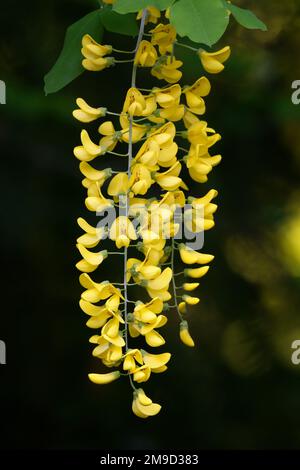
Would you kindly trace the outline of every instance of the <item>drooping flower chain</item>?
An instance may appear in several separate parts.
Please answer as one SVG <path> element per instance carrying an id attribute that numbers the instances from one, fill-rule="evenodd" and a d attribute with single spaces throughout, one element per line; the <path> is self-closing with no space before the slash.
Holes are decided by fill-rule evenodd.
<path id="1" fill-rule="evenodd" d="M 205 98 L 211 91 L 210 81 L 203 75 L 193 85 L 182 88 L 178 83 L 182 76 L 181 67 L 183 63 L 174 57 L 174 47 L 177 37 L 175 29 L 164 19 L 144 37 L 146 23 L 158 23 L 162 12 L 150 6 L 137 16 L 141 20 L 140 33 L 132 62 L 132 81 L 119 116 L 120 129 L 116 129 L 111 119 L 99 125 L 100 142 L 94 143 L 85 129 L 81 133 L 81 145 L 74 148 L 74 154 L 80 161 L 80 170 L 84 177 L 82 184 L 87 190 L 86 206 L 89 211 L 99 213 L 104 210 L 119 208 L 120 212 L 107 230 L 102 226 L 93 227 L 81 217 L 77 221 L 84 233 L 77 239 L 77 247 L 82 258 L 76 265 L 81 272 L 80 283 L 84 289 L 80 301 L 80 307 L 89 317 L 87 326 L 97 331 L 89 340 L 94 346 L 93 355 L 101 360 L 104 365 L 115 370 L 104 374 L 89 373 L 90 380 L 97 384 L 109 383 L 123 375 L 128 375 L 133 391 L 132 410 L 138 417 L 145 418 L 158 414 L 162 406 L 153 402 L 138 385 L 148 380 L 151 374 L 165 372 L 171 353 L 154 354 L 148 350 L 165 344 L 163 336 L 158 332 L 167 322 L 166 311 L 176 307 L 180 320 L 180 339 L 188 346 L 194 346 L 185 317 L 187 305 L 196 305 L 199 301 L 198 297 L 189 294 L 199 286 L 197 280 L 206 274 L 214 257 L 192 249 L 186 244 L 174 241 L 180 227 L 175 218 L 176 208 L 190 204 L 190 208 L 184 212 L 184 223 L 194 235 L 214 227 L 214 214 L 218 206 L 212 202 L 218 191 L 212 190 L 200 197 L 185 197 L 188 187 L 181 177 L 182 166 L 185 165 L 192 180 L 201 183 L 207 182 L 209 172 L 222 160 L 220 155 L 210 156 L 210 148 L 222 138 L 200 118 L 205 112 Z M 113 46 L 99 44 L 88 34 L 82 40 L 83 67 L 91 71 L 100 71 L 121 61 L 115 59 Z M 90 276 L 108 256 L 119 255 L 124 255 L 124 281 L 118 284 L 110 281 L 95 282 Z M 120 156 L 115 150 L 119 142 L 128 144 L 128 172 L 117 172 L 109 168 L 96 170 L 89 162 L 106 154 Z M 197 51 L 204 69 L 211 74 L 220 72 L 230 54 L 230 48 L 226 47 L 220 51 L 209 53 L 201 49 Z M 104 117 L 117 115 L 103 107 L 94 108 L 78 97 L 74 117 L 82 123 L 89 123 Z M 136 86 L 136 74 L 139 67 L 150 67 L 152 76 L 167 82 L 167 86 L 146 91 Z M 145 288 L 149 298 L 147 302 L 135 301 L 129 297 L 129 287 L 137 284 Z M 93 250 L 106 235 L 120 251 L 112 252 Z M 181 273 L 174 273 L 175 250 L 179 252 L 181 260 L 188 267 Z M 154 184 L 163 191 L 159 199 L 147 198 L 147 193 Z M 134 348 L 134 338 L 144 336 L 147 350 Z M 139 252 L 137 258 L 128 255 L 133 241 Z M 179 147 L 174 139 L 178 137 L 186 140 L 186 147 Z M 191 282 L 176 283 L 182 276 L 191 278 Z M 107 195 L 103 194 L 102 186 L 109 179 Z M 175 128 L 181 121 L 185 130 Z M 133 219 L 138 220 L 138 228 L 134 228 Z M 174 298 L 173 305 L 167 304 L 172 298 L 171 290 Z"/>

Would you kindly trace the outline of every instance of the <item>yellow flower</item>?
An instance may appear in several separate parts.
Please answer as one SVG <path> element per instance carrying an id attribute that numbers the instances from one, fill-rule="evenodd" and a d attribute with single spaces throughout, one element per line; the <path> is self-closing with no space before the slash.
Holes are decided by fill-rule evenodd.
<path id="1" fill-rule="evenodd" d="M 167 108 L 172 107 L 179 104 L 181 95 L 181 87 L 179 84 L 175 84 L 166 88 L 156 88 L 158 87 L 153 88 L 152 92 L 154 95 L 158 104 L 163 108 Z"/>
<path id="2" fill-rule="evenodd" d="M 96 42 L 90 35 L 87 34 L 82 37 L 82 47 L 81 51 L 83 56 L 85 57 L 82 62 L 82 66 L 86 69 L 90 71 L 100 71 L 114 64 L 114 57 L 103 57 L 112 52 L 112 46 L 108 45 L 101 45 Z"/>
<path id="3" fill-rule="evenodd" d="M 154 46 L 148 41 L 147 40 L 143 40 L 140 44 L 135 56 L 134 63 L 142 67 L 153 67 L 157 60 L 157 52 Z"/>
<path id="4" fill-rule="evenodd" d="M 163 61 L 158 60 L 155 66 L 151 70 L 151 74 L 158 79 L 162 79 L 171 84 L 175 84 L 180 80 L 182 76 L 182 72 L 178 70 L 183 64 L 180 60 L 177 60 L 171 56 L 169 56 Z"/>
<path id="5" fill-rule="evenodd" d="M 74 110 L 73 113 L 74 118 L 81 122 L 85 123 L 89 123 L 97 119 L 106 115 L 106 108 L 100 107 L 102 108 L 94 108 L 90 106 L 86 103 L 86 101 L 81 98 L 77 98 L 76 103 L 79 109 Z"/>
<path id="6" fill-rule="evenodd" d="M 210 93 L 211 87 L 209 80 L 205 77 L 202 77 L 196 81 L 192 86 L 186 87 L 183 91 L 186 97 L 187 104 L 191 112 L 196 114 L 201 115 L 205 113 L 205 103 L 203 97 L 207 96 Z"/>
<path id="7" fill-rule="evenodd" d="M 85 204 L 88 210 L 92 211 L 93 212 L 100 212 L 104 210 L 113 205 L 112 201 L 105 198 L 102 193 L 100 187 L 97 186 L 97 194 L 92 196 L 88 196 L 85 200 Z"/>
<path id="8" fill-rule="evenodd" d="M 183 295 L 182 297 L 183 301 L 189 305 L 197 305 L 199 303 L 200 299 L 198 297 L 194 297 L 187 295 Z"/>
<path id="9" fill-rule="evenodd" d="M 130 240 L 136 240 L 137 236 L 133 225 L 131 221 L 125 216 L 119 216 L 113 223 L 110 229 L 110 239 L 115 241 L 117 248 L 128 247 L 130 243 Z"/>
<path id="10" fill-rule="evenodd" d="M 80 283 L 86 290 L 82 294 L 82 299 L 88 302 L 94 303 L 107 299 L 113 295 L 117 295 L 124 300 L 124 299 L 119 289 L 118 289 L 108 281 L 104 281 L 100 283 L 97 283 L 92 280 L 88 274 L 82 274 L 79 279 Z"/>
<path id="11" fill-rule="evenodd" d="M 128 176 L 127 173 L 121 173 L 123 172 L 116 174 L 111 180 L 108 187 L 107 192 L 110 196 L 118 196 L 121 194 L 127 194 L 127 193 L 129 186 Z"/>
<path id="12" fill-rule="evenodd" d="M 153 45 L 159 45 L 159 51 L 162 55 L 168 53 L 172 53 L 173 45 L 176 39 L 177 34 L 175 29 L 172 25 L 168 24 L 158 24 L 154 29 L 150 31 L 152 34 L 151 41 Z"/>
<path id="13" fill-rule="evenodd" d="M 189 324 L 185 321 L 182 321 L 180 325 L 180 338 L 182 342 L 186 345 L 190 347 L 194 347 L 195 345 L 195 344 L 189 332 L 188 325 Z"/>
<path id="14" fill-rule="evenodd" d="M 121 138 L 124 142 L 129 143 L 130 139 L 130 123 L 128 118 L 127 115 L 122 113 L 120 117 L 120 123 L 122 128 L 121 137 Z M 138 142 L 143 138 L 147 131 L 148 127 L 147 125 L 141 125 L 134 123 L 133 122 L 132 129 L 132 143 L 136 143 Z"/>
<path id="15" fill-rule="evenodd" d="M 182 243 L 181 243 L 178 248 L 179 248 L 180 257 L 185 264 L 206 264 L 210 262 L 214 259 L 214 256 L 212 255 L 207 254 L 199 253 L 198 252 L 193 250 L 187 246 Z"/>
<path id="16" fill-rule="evenodd" d="M 136 88 L 130 88 L 127 93 L 125 101 L 123 107 L 123 113 L 127 113 L 131 116 L 141 116 L 146 107 L 146 104 L 145 99 L 141 92 Z"/>
<path id="17" fill-rule="evenodd" d="M 199 121 L 189 127 L 186 133 L 189 141 L 192 145 L 198 145 L 196 144 L 202 145 L 204 149 L 203 153 L 207 153 L 207 149 L 214 145 L 218 141 L 221 139 L 220 134 L 215 133 L 215 131 L 207 126 L 207 122 L 203 121 Z M 208 134 L 213 134 L 209 137 Z"/>
<path id="18" fill-rule="evenodd" d="M 103 250 L 97 253 L 90 252 L 87 248 L 80 244 L 78 244 L 76 245 L 83 259 L 76 264 L 77 269 L 83 272 L 89 273 L 95 271 L 98 267 L 103 261 L 105 259 L 109 256 L 106 250 Z"/>
<path id="19" fill-rule="evenodd" d="M 231 51 L 229 46 L 227 46 L 222 49 L 218 51 L 211 53 L 201 50 L 199 52 L 199 56 L 202 63 L 204 69 L 209 73 L 216 74 L 221 72 L 224 68 L 223 63 L 230 57 Z"/>
<path id="20" fill-rule="evenodd" d="M 138 163 L 133 166 L 129 183 L 130 190 L 136 195 L 140 194 L 141 195 L 145 195 L 153 183 L 154 182 L 151 177 L 151 174 L 149 170 L 145 165 Z"/>
<path id="21" fill-rule="evenodd" d="M 150 22 L 154 24 L 157 24 L 159 17 L 160 19 L 161 14 L 159 9 L 155 7 L 151 6 L 148 6 L 147 9 L 148 15 L 146 20 L 146 24 Z M 143 9 L 138 12 L 137 18 L 138 20 L 142 18 Z"/>
<path id="22" fill-rule="evenodd" d="M 94 191 L 95 191 L 95 187 L 97 188 L 102 186 L 106 180 L 107 179 L 111 176 L 112 172 L 111 168 L 107 168 L 103 170 L 97 170 L 92 167 L 90 164 L 84 161 L 82 162 L 81 162 L 79 167 L 81 172 L 85 177 L 82 182 L 82 185 L 86 188 L 90 189 L 92 186 Z"/>
<path id="23" fill-rule="evenodd" d="M 161 405 L 152 402 L 150 398 L 146 396 L 145 392 L 141 389 L 137 389 L 139 390 L 135 390 L 133 395 L 132 410 L 137 417 L 145 419 L 151 416 L 155 416 L 159 413 L 161 409 Z"/>
<path id="24" fill-rule="evenodd" d="M 160 150 L 159 144 L 153 139 L 150 137 L 143 143 L 134 159 L 137 162 L 141 163 L 145 165 L 149 168 L 151 168 L 155 167 L 158 161 Z"/>
<path id="25" fill-rule="evenodd" d="M 184 271 L 184 275 L 193 278 L 200 278 L 204 276 L 208 272 L 209 268 L 209 266 L 204 266 L 200 268 L 190 269 L 192 268 L 186 269 Z"/>
<path id="26" fill-rule="evenodd" d="M 89 162 L 87 161 L 92 161 L 94 159 L 98 156 L 105 154 L 106 150 L 103 146 L 99 145 L 97 145 L 91 140 L 87 131 L 82 129 L 81 134 L 81 141 L 82 145 L 74 148 L 74 153 L 75 157 L 82 161 Z"/>
<path id="27" fill-rule="evenodd" d="M 81 235 L 77 240 L 77 242 L 86 247 L 91 248 L 95 247 L 103 237 L 106 230 L 102 227 L 98 228 L 96 226 L 96 228 L 87 223 L 83 218 L 79 218 L 78 217 L 77 222 L 80 227 L 85 233 L 86 234 Z"/>
<path id="28" fill-rule="evenodd" d="M 106 149 L 106 151 L 113 151 L 121 137 L 120 133 L 116 132 L 113 123 L 110 121 L 106 121 L 99 126 L 98 132 L 103 136 L 100 141 L 100 145 L 101 147 Z"/>
<path id="29" fill-rule="evenodd" d="M 115 371 L 110 373 L 104 374 L 100 374 L 90 373 L 88 376 L 90 380 L 91 381 L 96 384 L 105 384 L 110 383 L 115 380 L 116 380 L 120 377 L 120 373 L 119 371 Z M 109 1 L 110 0 L 106 0 L 106 3 Z"/>
<path id="30" fill-rule="evenodd" d="M 154 177 L 156 182 L 165 190 L 168 191 L 174 191 L 178 189 L 179 187 L 183 187 L 184 189 L 188 189 L 184 182 L 183 181 L 179 176 L 182 166 L 178 160 L 173 166 L 166 171 L 162 173 L 155 173 Z"/>

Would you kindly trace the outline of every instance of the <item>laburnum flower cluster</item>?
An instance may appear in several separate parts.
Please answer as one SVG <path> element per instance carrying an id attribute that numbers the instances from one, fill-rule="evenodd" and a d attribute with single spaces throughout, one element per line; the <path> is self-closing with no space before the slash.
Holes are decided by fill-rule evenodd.
<path id="1" fill-rule="evenodd" d="M 198 280 L 205 275 L 214 256 L 192 249 L 183 240 L 177 241 L 180 225 L 176 220 L 176 208 L 190 207 L 184 213 L 184 221 L 190 231 L 196 234 L 211 229 L 214 225 L 214 216 L 217 206 L 213 201 L 218 192 L 213 189 L 202 195 L 190 196 L 188 187 L 182 176 L 182 168 L 186 168 L 191 179 L 198 183 L 207 183 L 210 171 L 221 162 L 221 155 L 212 155 L 212 148 L 222 137 L 201 118 L 206 111 L 205 98 L 211 91 L 210 81 L 203 75 L 194 84 L 183 87 L 180 83 L 183 63 L 174 56 L 174 45 L 180 47 L 175 29 L 168 21 L 168 10 L 164 14 L 152 6 L 137 15 L 141 22 L 140 33 L 132 59 L 121 61 L 115 58 L 117 53 L 112 46 L 99 44 L 87 34 L 82 37 L 83 67 L 90 71 L 99 71 L 122 62 L 132 63 L 132 82 L 126 94 L 121 112 L 115 113 L 104 107 L 92 107 L 82 98 L 77 98 L 77 109 L 72 113 L 76 119 L 85 124 L 99 120 L 99 138 L 92 138 L 85 128 L 81 133 L 81 144 L 74 149 L 74 155 L 80 162 L 79 168 L 83 176 L 82 184 L 87 191 L 85 205 L 90 212 L 98 214 L 105 210 L 118 208 L 118 214 L 108 227 L 90 225 L 83 217 L 77 220 L 83 232 L 76 242 L 81 258 L 77 264 L 83 291 L 79 306 L 89 317 L 86 325 L 96 332 L 89 340 L 93 345 L 93 356 L 100 359 L 105 366 L 114 369 L 109 373 L 89 373 L 90 380 L 97 384 L 105 384 L 127 375 L 133 390 L 132 410 L 140 419 L 158 414 L 162 406 L 153 402 L 140 387 L 153 374 L 165 372 L 171 356 L 170 352 L 154 353 L 151 348 L 159 348 L 166 343 L 161 331 L 168 321 L 167 312 L 176 309 L 180 320 L 179 336 L 184 344 L 193 348 L 194 342 L 190 334 L 186 314 L 188 305 L 196 305 L 200 299 L 191 293 L 200 286 Z M 95 282 L 90 275 L 110 256 L 124 256 L 124 276 L 122 284 L 107 280 Z M 230 54 L 230 47 L 215 52 L 196 51 L 205 70 L 210 73 L 220 73 Z M 166 86 L 141 89 L 136 85 L 136 76 L 138 68 L 149 68 L 152 77 L 167 82 Z M 128 170 L 121 173 L 105 167 L 105 155 L 128 158 Z M 147 300 L 132 299 L 129 294 L 131 285 L 144 287 Z M 109 252 L 99 247 L 106 236 L 113 242 L 117 251 Z M 181 273 L 174 273 L 175 256 L 177 252 L 186 267 Z M 116 153 L 116 146 L 128 144 L 128 154 Z M 145 349 L 134 347 L 137 337 L 144 337 Z M 156 188 L 159 196 L 146 198 L 150 189 Z M 90 164 L 94 160 L 99 161 L 101 169 Z M 118 126 L 114 121 L 118 115 Z M 178 141 L 186 143 L 179 146 Z"/>

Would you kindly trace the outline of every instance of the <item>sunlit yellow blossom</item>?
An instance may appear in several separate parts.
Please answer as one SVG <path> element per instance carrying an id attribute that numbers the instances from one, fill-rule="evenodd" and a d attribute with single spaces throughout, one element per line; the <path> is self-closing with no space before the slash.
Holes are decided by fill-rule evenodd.
<path id="1" fill-rule="evenodd" d="M 210 93 L 211 87 L 210 83 L 206 77 L 202 77 L 196 81 L 192 86 L 186 87 L 183 91 L 186 97 L 187 104 L 191 112 L 196 114 L 201 115 L 205 113 L 205 103 L 203 97 L 207 96 Z"/>
<path id="2" fill-rule="evenodd" d="M 170 84 L 174 84 L 181 80 L 182 75 L 182 71 L 178 70 L 183 64 L 180 60 L 177 60 L 171 56 L 168 56 L 165 61 L 158 61 L 151 70 L 151 74 L 155 77 L 164 80 Z"/>
<path id="3" fill-rule="evenodd" d="M 125 216 L 119 216 L 113 223 L 110 229 L 110 239 L 115 241 L 117 248 L 128 247 L 130 243 L 130 240 L 136 240 L 137 236 L 133 225 L 131 221 Z"/>
<path id="4" fill-rule="evenodd" d="M 126 114 L 121 114 L 120 119 L 120 125 L 121 123 L 122 131 L 120 137 L 124 142 L 129 143 L 130 137 L 130 123 Z M 147 125 L 141 125 L 134 123 L 132 127 L 132 142 L 134 143 L 138 142 L 143 138 L 146 133 L 148 128 Z"/>
<path id="5" fill-rule="evenodd" d="M 141 92 L 138 89 L 134 88 L 130 88 L 127 93 L 123 108 L 123 113 L 127 113 L 131 116 L 141 116 L 146 107 L 146 104 L 145 99 Z"/>
<path id="6" fill-rule="evenodd" d="M 176 39 L 176 30 L 172 25 L 168 24 L 158 24 L 154 29 L 150 31 L 152 34 L 151 41 L 153 45 L 159 45 L 159 52 L 162 54 L 171 53 L 172 51 L 173 45 Z"/>
<path id="7" fill-rule="evenodd" d="M 149 169 L 143 164 L 138 163 L 133 166 L 129 183 L 130 190 L 136 195 L 140 194 L 141 195 L 145 195 L 153 183 L 154 182 L 151 176 Z"/>
<path id="8" fill-rule="evenodd" d="M 110 373 L 104 374 L 100 374 L 90 373 L 89 376 L 88 376 L 91 381 L 96 384 L 106 384 L 118 379 L 120 377 L 120 373 L 119 371 L 115 371 Z M 105 0 L 107 1 L 109 0 Z"/>
<path id="9" fill-rule="evenodd" d="M 141 41 L 141 42 L 137 52 L 135 56 L 135 64 L 136 64 L 142 67 L 152 67 L 155 65 L 158 55 L 157 57 L 157 52 L 155 48 L 149 41 L 145 40 Z"/>
<path id="10" fill-rule="evenodd" d="M 114 124 L 110 121 L 106 121 L 100 125 L 98 130 L 100 134 L 105 136 L 101 138 L 100 142 L 100 146 L 108 151 L 113 151 L 116 146 L 118 142 L 121 138 L 121 134 L 115 131 Z"/>
<path id="11" fill-rule="evenodd" d="M 96 42 L 90 35 L 87 34 L 82 37 L 82 47 L 81 51 L 84 58 L 82 62 L 82 66 L 86 69 L 90 71 L 100 71 L 114 64 L 114 57 L 103 57 L 112 52 L 112 46 L 108 45 L 101 45 Z"/>
<path id="12" fill-rule="evenodd" d="M 188 325 L 189 324 L 185 321 L 182 321 L 180 325 L 180 338 L 182 342 L 186 345 L 190 347 L 194 347 L 195 345 L 195 344 L 189 332 Z"/>
<path id="13" fill-rule="evenodd" d="M 229 46 L 227 46 L 222 49 L 218 51 L 210 53 L 203 50 L 199 50 L 199 56 L 202 63 L 204 69 L 208 72 L 212 74 L 220 73 L 224 68 L 224 62 L 230 57 L 231 51 Z"/>
<path id="14" fill-rule="evenodd" d="M 127 173 L 123 173 L 121 172 L 117 174 L 111 179 L 111 180 L 108 187 L 107 192 L 110 196 L 118 196 L 121 194 L 126 194 L 128 190 L 129 186 L 128 176 Z"/>
<path id="15" fill-rule="evenodd" d="M 84 123 L 89 123 L 101 117 L 105 116 L 106 112 L 106 108 L 100 107 L 102 108 L 94 108 L 90 106 L 86 103 L 86 101 L 81 98 L 77 98 L 76 103 L 79 109 L 74 110 L 73 113 L 74 118 Z"/>
<path id="16" fill-rule="evenodd" d="M 159 17 L 160 19 L 161 14 L 159 9 L 155 7 L 151 6 L 147 6 L 147 12 L 148 14 L 146 20 L 146 24 L 150 22 L 154 24 L 157 24 Z M 137 19 L 141 19 L 142 17 L 143 10 L 141 10 L 138 12 Z"/>

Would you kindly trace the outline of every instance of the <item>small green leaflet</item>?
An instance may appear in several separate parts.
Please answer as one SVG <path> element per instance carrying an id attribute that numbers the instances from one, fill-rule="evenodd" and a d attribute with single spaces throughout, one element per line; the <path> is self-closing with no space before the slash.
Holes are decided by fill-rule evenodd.
<path id="1" fill-rule="evenodd" d="M 46 94 L 53 93 L 58 91 L 63 88 L 80 75 L 84 70 L 81 64 L 82 60 L 81 49 L 81 41 L 84 34 L 89 34 L 97 41 L 101 41 L 103 34 L 103 27 L 101 21 L 101 10 L 99 9 L 90 13 L 75 23 L 70 26 L 67 30 L 62 51 L 56 62 L 44 79 L 45 85 L 44 89 Z"/>
<path id="2" fill-rule="evenodd" d="M 250 29 L 258 29 L 263 31 L 267 31 L 267 26 L 259 19 L 256 16 L 252 11 L 238 7 L 232 4 L 225 1 L 224 2 L 224 3 L 226 7 L 232 14 L 238 23 L 242 25 L 244 27 Z"/>
<path id="3" fill-rule="evenodd" d="M 175 0 L 117 0 L 113 6 L 113 10 L 119 13 L 123 14 L 133 12 L 137 12 L 149 6 L 155 7 L 161 10 L 166 10 L 169 6 L 173 4 Z"/>
<path id="4" fill-rule="evenodd" d="M 108 9 L 104 9 L 102 13 L 101 19 L 105 29 L 111 32 L 122 34 L 134 37 L 138 35 L 139 28 L 136 19 L 136 15 L 134 14 L 121 15 L 114 11 Z"/>
<path id="5" fill-rule="evenodd" d="M 210 46 L 216 43 L 223 35 L 229 23 L 229 15 L 223 4 L 222 0 L 180 0 L 171 7 L 171 22 L 175 27 L 180 36 L 186 36 L 194 42 Z"/>

